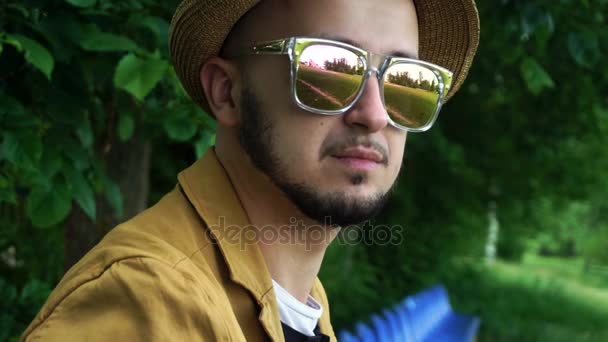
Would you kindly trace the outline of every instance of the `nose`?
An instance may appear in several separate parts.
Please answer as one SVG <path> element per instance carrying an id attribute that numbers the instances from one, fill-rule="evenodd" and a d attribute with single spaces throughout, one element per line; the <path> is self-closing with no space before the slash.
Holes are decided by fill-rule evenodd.
<path id="1" fill-rule="evenodd" d="M 376 74 L 370 74 L 362 92 L 361 96 L 351 109 L 344 114 L 344 119 L 346 124 L 352 127 L 357 127 L 362 128 L 370 133 L 379 131 L 388 125 L 388 121 L 386 112 L 381 97 L 379 84 Z"/>

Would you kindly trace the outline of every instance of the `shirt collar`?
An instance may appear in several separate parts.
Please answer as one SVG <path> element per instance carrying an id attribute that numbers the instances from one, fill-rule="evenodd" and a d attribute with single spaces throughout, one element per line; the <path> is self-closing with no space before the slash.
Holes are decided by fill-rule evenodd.
<path id="1" fill-rule="evenodd" d="M 264 259 L 257 244 L 246 232 L 255 232 L 250 228 L 250 223 L 233 186 L 225 170 L 218 159 L 213 148 L 210 148 L 203 157 L 178 175 L 179 182 L 185 194 L 207 225 L 224 258 L 229 270 L 231 279 L 251 292 L 261 307 L 259 319 L 269 336 L 276 340 L 281 340 L 282 330 L 278 314 L 278 306 L 272 287 L 271 278 Z"/>

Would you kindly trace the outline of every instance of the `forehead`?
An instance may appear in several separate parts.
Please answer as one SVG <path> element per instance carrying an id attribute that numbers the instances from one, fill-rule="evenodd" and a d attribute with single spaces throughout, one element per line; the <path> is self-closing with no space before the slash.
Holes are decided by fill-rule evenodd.
<path id="1" fill-rule="evenodd" d="M 373 52 L 384 54 L 414 56 L 418 56 L 418 24 L 414 5 L 412 0 L 312 0 L 305 1 L 299 0 L 290 1 L 285 0 L 264 0 L 251 12 L 250 38 L 252 42 L 257 42 L 294 36 L 303 36 L 322 37 L 344 41 Z"/>

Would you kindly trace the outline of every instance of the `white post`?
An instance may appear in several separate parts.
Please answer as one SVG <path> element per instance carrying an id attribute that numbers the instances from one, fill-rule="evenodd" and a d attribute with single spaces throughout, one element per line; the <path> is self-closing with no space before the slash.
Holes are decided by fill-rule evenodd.
<path id="1" fill-rule="evenodd" d="M 493 264 L 496 258 L 496 253 L 499 231 L 499 224 L 496 213 L 497 209 L 496 202 L 490 201 L 488 208 L 488 234 L 487 241 L 485 247 L 485 262 L 489 265 Z"/>

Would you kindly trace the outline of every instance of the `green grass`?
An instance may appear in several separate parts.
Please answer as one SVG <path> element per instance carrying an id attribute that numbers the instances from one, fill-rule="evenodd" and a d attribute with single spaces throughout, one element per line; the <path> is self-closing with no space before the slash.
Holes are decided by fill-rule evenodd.
<path id="1" fill-rule="evenodd" d="M 540 257 L 533 254 L 528 254 L 524 256 L 524 266 L 544 275 L 558 277 L 578 283 L 584 283 L 585 287 L 589 287 L 601 289 L 608 289 L 608 266 L 593 265 L 589 271 L 583 272 L 584 264 L 584 260 L 581 258 Z"/>
<path id="2" fill-rule="evenodd" d="M 331 89 L 329 95 L 333 97 L 342 104 L 347 103 L 351 97 L 356 91 L 360 82 L 361 76 L 342 74 L 331 71 L 322 71 L 324 70 L 301 65 L 298 74 L 301 78 L 313 86 L 324 90 Z M 318 99 L 319 94 L 300 84 L 297 84 L 297 90 L 300 98 L 306 102 L 311 100 L 303 95 L 304 93 L 308 95 L 309 94 Z M 332 109 L 336 109 L 340 107 L 336 103 Z M 306 89 L 306 93 L 302 91 Z"/>
<path id="3" fill-rule="evenodd" d="M 608 341 L 608 288 L 600 288 L 586 285 L 583 278 L 573 276 L 583 270 L 580 264 L 566 260 L 556 260 L 537 257 L 527 257 L 523 264 L 515 264 L 498 262 L 491 266 L 462 264 L 448 272 L 442 280 L 448 286 L 451 299 L 457 310 L 471 313 L 481 316 L 482 324 L 479 338 L 479 342 L 536 341 L 567 342 L 580 341 Z"/>
<path id="4" fill-rule="evenodd" d="M 296 85 L 297 93 L 301 101 L 307 104 L 313 103 L 317 106 L 331 110 L 336 110 L 352 100 L 353 93 L 357 91 L 361 76 L 342 74 L 331 71 L 326 71 L 301 65 L 298 73 L 306 83 L 301 82 Z M 385 98 L 395 99 L 389 109 L 394 120 L 409 126 L 419 126 L 428 120 L 428 113 L 432 111 L 437 100 L 437 93 L 392 84 L 385 86 Z M 323 90 L 326 94 L 320 94 L 319 90 Z"/>
<path id="5" fill-rule="evenodd" d="M 392 115 L 394 120 L 404 125 L 418 127 L 423 125 L 429 120 L 429 115 L 433 113 L 438 97 L 436 93 L 420 89 L 409 88 L 403 86 L 390 84 L 385 86 L 384 91 L 385 99 L 400 99 L 396 101 L 389 100 L 389 103 L 393 103 L 389 110 L 392 111 Z M 395 117 L 400 117 L 400 119 L 395 120 Z"/>

